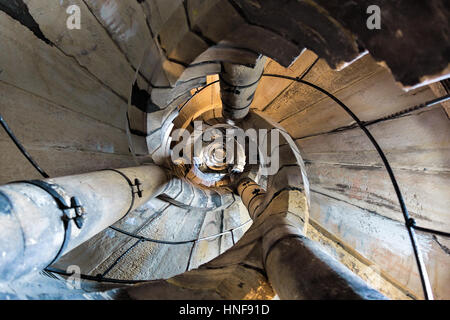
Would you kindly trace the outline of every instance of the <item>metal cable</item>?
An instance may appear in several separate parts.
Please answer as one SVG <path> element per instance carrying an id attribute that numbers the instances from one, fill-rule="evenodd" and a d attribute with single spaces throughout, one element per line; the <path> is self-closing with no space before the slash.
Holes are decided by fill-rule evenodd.
<path id="1" fill-rule="evenodd" d="M 414 228 L 415 229 L 422 232 L 435 234 L 438 235 L 446 237 L 450 237 L 450 233 L 437 230 L 427 228 L 415 225 Z"/>
<path id="2" fill-rule="evenodd" d="M 345 111 L 350 115 L 367 136 L 377 151 L 385 166 L 395 191 L 403 214 L 405 225 L 407 229 L 413 249 L 419 272 L 424 294 L 426 300 L 433 300 L 433 295 L 431 285 L 429 279 L 420 249 L 417 244 L 416 236 L 414 230 L 415 224 L 415 220 L 411 218 L 408 211 L 402 194 L 390 164 L 381 148 L 376 140 L 372 135 L 363 122 L 340 100 L 335 96 L 324 89 L 307 81 L 297 78 L 282 75 L 270 74 L 264 74 L 263 76 L 286 79 L 305 84 L 326 95 L 334 101 Z M 440 103 L 437 101 L 444 101 L 449 97 L 447 96 L 433 100 L 433 104 Z"/>
<path id="3" fill-rule="evenodd" d="M 321 92 L 329 97 L 333 100 L 352 117 L 357 124 L 364 132 L 376 149 L 384 164 L 391 180 L 399 202 L 411 242 L 418 267 L 424 292 L 425 299 L 433 299 L 433 296 L 430 283 L 417 241 L 414 231 L 416 229 L 425 232 L 433 233 L 449 237 L 450 234 L 445 232 L 433 230 L 415 225 L 415 219 L 410 217 L 401 192 L 394 174 L 390 165 L 383 151 L 376 140 L 365 126 L 373 124 L 376 122 L 362 122 L 345 104 L 332 94 L 322 88 L 302 79 L 283 75 L 269 74 L 264 74 L 261 76 L 286 79 L 307 85 Z M 49 178 L 48 174 L 43 170 L 38 165 L 17 139 L 0 114 L 0 123 L 11 139 L 26 158 L 44 178 Z M 111 226 L 110 228 L 127 235 L 131 237 L 137 238 L 141 241 L 148 241 L 167 244 L 182 244 L 205 240 L 223 235 L 231 232 L 233 237 L 233 231 L 244 226 L 248 221 L 239 227 L 220 234 L 204 238 L 194 240 L 173 242 L 169 241 L 146 238 Z M 383 118 L 381 119 L 388 119 L 402 115 L 449 100 L 450 95 L 446 95 L 423 104 L 405 110 Z M 125 283 L 131 284 L 143 282 L 147 280 L 124 280 L 99 277 L 81 274 L 82 279 L 104 282 Z M 203 90 L 219 81 L 219 79 L 199 89 L 177 110 L 181 112 L 188 103 L 199 93 Z M 68 276 L 74 275 L 55 268 L 47 267 L 45 271 Z M 378 118 L 377 122 L 382 120 Z M 317 62 L 316 60 L 313 65 Z"/>
<path id="4" fill-rule="evenodd" d="M 181 112 L 184 108 L 194 97 L 205 89 L 212 85 L 217 83 L 221 81 L 220 80 L 216 80 L 204 86 L 199 89 L 197 89 L 195 93 L 184 102 L 178 110 L 178 112 Z"/>
<path id="5" fill-rule="evenodd" d="M 362 122 L 364 126 L 367 126 L 375 124 L 384 121 L 394 119 L 399 117 L 424 108 L 430 107 L 435 105 L 446 101 L 450 99 L 450 95 L 446 95 L 419 105 L 409 108 L 403 110 L 392 114 L 372 121 Z"/>
<path id="6" fill-rule="evenodd" d="M 141 240 L 137 240 L 137 241 L 114 261 L 103 273 L 98 275 L 100 278 L 104 278 L 106 274 L 108 274 L 120 261 L 140 243 L 144 241 Z"/>
<path id="7" fill-rule="evenodd" d="M 167 241 L 148 238 L 134 234 L 112 226 L 110 226 L 111 229 L 139 240 L 123 254 L 102 274 L 94 276 L 83 274 L 79 275 L 81 279 L 90 280 L 99 282 L 122 283 L 131 284 L 143 282 L 149 280 L 125 280 L 109 278 L 104 277 L 125 255 L 141 242 L 145 241 L 163 244 L 175 245 L 191 243 L 195 243 L 199 241 L 210 240 L 229 233 L 233 234 L 233 230 L 241 229 L 251 221 L 250 219 L 241 225 L 233 229 L 217 234 L 193 240 L 181 241 Z M 12 132 L 4 119 L 0 116 L 0 121 L 3 127 L 10 137 L 26 158 L 44 178 L 50 178 L 39 166 L 18 140 Z M 51 267 L 47 267 L 43 270 L 45 271 L 71 277 L 74 273 L 68 273 L 63 270 Z M 131 181 L 124 174 L 117 170 L 111 169 L 104 169 L 116 172 L 122 175 L 128 182 L 131 186 Z M 210 85 L 219 82 L 217 81 L 209 84 L 196 92 L 191 98 Z M 188 263 L 188 269 L 190 264 L 190 257 Z M 133 201 L 132 202 L 130 209 L 133 205 Z M 192 256 L 192 249 L 190 254 Z M 134 200 L 134 193 L 133 195 L 133 200 Z"/>
<path id="8" fill-rule="evenodd" d="M 231 233 L 236 230 L 240 229 L 244 227 L 253 220 L 249 219 L 238 227 L 228 230 L 222 232 L 214 235 L 204 237 L 191 240 L 176 241 L 172 241 L 155 239 L 150 238 L 139 235 L 135 233 L 128 232 L 113 226 L 110 226 L 110 228 L 118 232 L 133 238 L 138 239 L 144 241 L 162 244 L 175 245 L 179 245 L 193 243 L 201 241 L 210 240 Z"/>
<path id="9" fill-rule="evenodd" d="M 81 279 L 103 283 L 108 283 L 129 284 L 135 284 L 145 282 L 149 281 L 147 280 L 126 280 L 100 277 L 99 275 L 95 276 L 88 275 L 84 274 L 78 274 L 78 275 Z M 68 276 L 69 277 L 75 275 L 75 273 L 69 273 L 61 269 L 56 268 L 52 267 L 46 267 L 45 271 L 64 276 Z"/>
<path id="10" fill-rule="evenodd" d="M 139 180 L 137 179 L 135 180 L 135 184 L 123 173 L 119 170 L 115 169 L 104 169 L 101 171 L 110 171 L 114 172 L 118 174 L 125 179 L 130 187 L 131 191 L 131 201 L 130 206 L 125 214 L 120 220 L 124 220 L 132 210 L 135 202 L 136 193 L 134 189 L 134 187 L 137 187 L 139 192 L 139 184 L 138 186 Z"/>
<path id="11" fill-rule="evenodd" d="M 193 240 L 181 241 L 167 241 L 147 238 L 133 233 L 128 232 L 112 226 L 109 227 L 116 231 L 137 239 L 139 239 L 117 259 L 116 258 L 115 262 L 102 273 L 95 276 L 83 274 L 79 274 L 81 279 L 86 280 L 98 282 L 126 284 L 135 284 L 149 281 L 151 280 L 134 280 L 122 279 L 108 278 L 103 276 L 111 271 L 124 256 L 133 249 L 140 243 L 145 241 L 163 244 L 174 245 L 193 243 L 190 253 L 187 265 L 186 271 L 188 271 L 194 248 L 197 242 L 212 239 L 230 233 L 232 234 L 234 244 L 234 236 L 233 231 L 242 228 L 250 222 L 252 221 L 251 219 L 243 224 L 237 227 L 212 236 L 209 236 Z M 69 273 L 61 269 L 56 268 L 52 267 L 47 267 L 45 271 L 65 276 L 73 276 L 75 273 Z"/>
<path id="12" fill-rule="evenodd" d="M 0 113 L 0 122 L 2 126 L 8 135 L 16 146 L 25 157 L 41 175 L 45 178 L 49 178 L 49 176 L 34 160 L 31 156 L 26 150 L 23 146 L 18 140 Z"/>

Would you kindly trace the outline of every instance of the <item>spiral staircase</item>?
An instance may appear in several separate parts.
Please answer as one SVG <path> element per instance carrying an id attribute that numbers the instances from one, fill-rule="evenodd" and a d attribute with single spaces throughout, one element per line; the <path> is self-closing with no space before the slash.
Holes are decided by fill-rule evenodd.
<path id="1" fill-rule="evenodd" d="M 383 29 L 371 30 L 366 27 L 368 2 L 337 1 L 179 0 L 109 1 L 89 0 L 53 1 L 0 1 L 0 110 L 5 130 L 1 136 L 0 212 L 1 239 L 0 298 L 5 299 L 396 299 L 449 298 L 449 178 L 449 160 L 448 43 L 448 10 L 443 1 L 381 3 Z M 176 156 L 182 132 L 214 135 L 231 129 L 237 136 L 254 129 L 267 147 L 252 154 L 237 137 L 234 157 L 229 158 L 226 143 L 210 142 L 195 137 L 186 144 L 200 144 L 199 154 Z M 59 219 L 61 193 L 78 196 L 81 205 L 66 204 L 68 209 L 82 208 L 83 225 L 68 232 Z M 81 10 L 81 30 L 67 30 L 67 6 L 76 5 Z M 62 188 L 54 195 L 35 179 Z M 269 170 L 277 154 L 279 162 L 274 173 Z M 45 205 L 46 214 L 37 212 Z"/>

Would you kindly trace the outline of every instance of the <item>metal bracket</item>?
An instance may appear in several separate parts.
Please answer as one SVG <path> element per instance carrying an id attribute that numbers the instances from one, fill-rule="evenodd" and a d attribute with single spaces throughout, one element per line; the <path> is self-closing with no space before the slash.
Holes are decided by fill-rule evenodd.
<path id="1" fill-rule="evenodd" d="M 58 185 L 47 182 L 40 180 L 31 180 L 27 181 L 18 181 L 21 182 L 28 183 L 36 186 L 42 189 L 51 195 L 56 202 L 59 208 L 63 213 L 63 221 L 68 223 L 72 219 L 74 221 L 78 229 L 82 228 L 85 218 L 86 212 L 80 201 L 79 201 L 77 197 L 69 197 L 63 189 Z"/>
<path id="2" fill-rule="evenodd" d="M 139 179 L 136 178 L 134 181 L 134 184 L 131 184 L 132 192 L 133 194 L 137 194 L 139 198 L 142 198 L 143 194 L 142 184 Z"/>
<path id="3" fill-rule="evenodd" d="M 252 191 L 252 195 L 259 195 L 261 190 L 262 189 L 257 188 Z"/>
<path id="4" fill-rule="evenodd" d="M 49 266 L 53 264 L 61 255 L 64 251 L 67 245 L 70 236 L 72 232 L 72 226 L 71 221 L 72 219 L 78 229 L 82 228 L 84 223 L 86 212 L 79 200 L 75 197 L 69 197 L 61 186 L 41 180 L 30 180 L 26 181 L 16 181 L 18 182 L 27 183 L 40 188 L 48 193 L 55 201 L 58 207 L 63 212 L 62 220 L 64 228 L 64 237 L 63 242 L 58 252 L 52 261 Z"/>
<path id="5" fill-rule="evenodd" d="M 70 207 L 61 210 L 63 210 L 65 214 L 65 219 L 73 220 L 78 228 L 79 229 L 81 229 L 84 223 L 85 217 L 84 217 L 86 213 L 84 208 L 76 197 L 71 197 L 70 203 L 71 201 Z"/>

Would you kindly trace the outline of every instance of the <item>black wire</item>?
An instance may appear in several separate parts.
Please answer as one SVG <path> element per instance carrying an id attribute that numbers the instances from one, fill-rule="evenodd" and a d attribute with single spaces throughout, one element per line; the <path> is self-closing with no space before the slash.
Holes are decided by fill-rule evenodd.
<path id="1" fill-rule="evenodd" d="M 124 280 L 120 279 L 106 278 L 99 276 L 94 276 L 83 274 L 79 274 L 79 277 L 84 280 L 94 281 L 104 283 L 110 283 L 131 284 L 135 284 L 150 281 L 148 280 Z M 74 273 L 69 273 L 63 270 L 56 268 L 50 267 L 46 267 L 45 271 L 65 276 L 72 276 L 76 274 Z"/>
<path id="2" fill-rule="evenodd" d="M 197 242 L 195 242 L 191 245 L 193 246 L 191 247 L 188 259 L 186 270 L 186 272 L 189 271 L 190 266 L 192 257 L 194 250 L 195 246 Z"/>
<path id="3" fill-rule="evenodd" d="M 262 77 L 262 73 L 261 75 L 257 80 L 252 83 L 245 85 L 235 85 L 231 84 L 224 79 L 220 73 L 219 76 L 219 80 L 221 81 L 227 86 L 231 88 L 238 89 L 243 89 L 248 88 L 254 86 L 254 85 L 259 83 Z"/>
<path id="4" fill-rule="evenodd" d="M 417 226 L 413 226 L 413 228 L 419 231 L 426 232 L 426 233 L 430 233 L 446 237 L 450 237 L 450 233 L 437 230 L 435 230 L 423 227 Z"/>
<path id="5" fill-rule="evenodd" d="M 179 109 L 178 112 L 181 112 L 184 108 L 194 97 L 205 89 L 212 85 L 217 83 L 221 81 L 220 80 L 216 80 L 216 81 L 210 83 L 202 87 L 195 92 L 192 96 L 187 99 Z"/>
<path id="6" fill-rule="evenodd" d="M 425 276 L 426 270 L 422 260 L 415 236 L 414 229 L 426 232 L 433 233 L 445 236 L 450 236 L 449 233 L 438 231 L 416 226 L 414 219 L 410 218 L 408 211 L 401 192 L 391 167 L 384 153 L 375 139 L 365 126 L 373 123 L 364 123 L 342 102 L 332 94 L 322 88 L 304 80 L 303 79 L 316 63 L 318 60 L 317 58 L 301 78 L 296 78 L 282 75 L 270 74 L 264 74 L 260 77 L 269 77 L 280 78 L 298 82 L 309 86 L 323 93 L 332 99 L 350 115 L 367 136 L 378 152 L 385 166 L 395 190 L 404 218 L 406 227 L 408 231 L 418 267 L 424 292 L 425 298 L 428 299 L 432 296 L 432 292 L 428 292 L 429 280 L 427 276 Z M 26 158 L 44 178 L 49 178 L 49 175 L 43 170 L 39 166 L 20 143 L 0 114 L 0 122 L 2 126 L 17 147 Z M 182 244 L 195 242 L 199 240 L 194 240 L 178 242 L 172 242 L 153 239 L 142 237 L 111 226 L 110 228 L 134 238 L 140 239 L 140 241 L 136 242 L 133 247 L 142 241 L 149 241 L 166 244 Z M 139 283 L 147 280 L 123 280 L 98 277 L 81 274 L 82 279 L 104 282 L 125 283 Z M 405 110 L 402 115 L 424 107 L 440 103 L 449 99 L 449 95 L 433 100 L 424 104 Z M 179 108 L 180 113 L 188 103 L 199 93 L 203 90 L 212 85 L 219 82 L 219 79 L 199 89 Z M 58 269 L 48 267 L 44 270 L 50 272 L 68 276 L 73 275 Z"/>
<path id="7" fill-rule="evenodd" d="M 49 178 L 49 176 L 35 161 L 32 157 L 18 140 L 0 113 L 0 122 L 2 126 L 8 135 L 17 147 L 25 157 L 41 175 L 45 178 Z M 132 284 L 142 282 L 144 281 L 125 280 L 106 278 L 102 276 L 93 276 L 82 274 L 81 273 L 80 278 L 87 280 L 91 280 L 99 282 L 124 283 Z M 48 272 L 69 276 L 74 275 L 66 272 L 65 271 L 47 266 L 44 270 Z M 108 271 L 118 263 L 117 260 L 114 264 L 107 269 Z M 121 255 L 118 260 L 122 259 Z M 126 253 L 129 251 L 128 249 Z"/>
<path id="8" fill-rule="evenodd" d="M 123 177 L 127 182 L 130 187 L 131 191 L 131 197 L 132 197 L 131 201 L 130 206 L 125 214 L 120 220 L 124 220 L 132 210 L 135 202 L 135 191 L 133 190 L 133 186 L 134 186 L 132 182 L 125 174 L 118 170 L 114 169 L 105 169 L 101 171 L 111 171 L 116 173 Z"/>
<path id="9" fill-rule="evenodd" d="M 193 245 L 191 248 L 186 270 L 188 270 L 190 266 L 190 263 L 195 245 L 199 241 L 206 240 L 210 238 L 217 237 L 225 234 L 231 232 L 234 241 L 233 230 L 237 229 L 251 221 L 249 220 L 238 227 L 224 232 L 219 234 L 203 238 L 199 238 L 195 240 L 179 241 L 166 241 L 148 238 L 131 233 L 115 227 L 114 226 L 110 226 L 111 229 L 137 239 L 139 239 L 128 249 L 109 267 L 106 270 L 103 274 L 99 274 L 95 276 L 83 274 L 79 274 L 80 278 L 84 280 L 88 280 L 92 281 L 110 283 L 131 284 L 135 284 L 149 281 L 151 280 L 124 280 L 120 279 L 108 278 L 104 277 L 125 255 L 141 242 L 145 241 L 157 243 L 175 245 L 193 243 Z M 63 270 L 56 268 L 52 267 L 48 267 L 44 269 L 45 271 L 66 276 L 71 276 L 75 273 L 69 273 Z"/>
<path id="10" fill-rule="evenodd" d="M 128 232 L 122 229 L 112 226 L 108 227 L 118 232 L 133 238 L 138 239 L 142 241 L 144 241 L 162 244 L 175 245 L 180 245 L 185 244 L 194 243 L 215 238 L 231 233 L 235 230 L 239 229 L 248 224 L 251 220 L 252 219 L 249 219 L 238 227 L 213 235 L 190 240 L 180 241 L 173 241 L 161 240 L 149 238 L 139 235 L 135 233 Z"/>
<path id="11" fill-rule="evenodd" d="M 319 57 L 317 57 L 314 61 L 303 74 L 300 78 L 302 80 L 306 77 L 316 64 L 319 60 Z"/>
<path id="12" fill-rule="evenodd" d="M 14 143 L 16 146 L 25 157 L 41 175 L 45 178 L 49 178 L 49 175 L 41 168 L 39 166 L 18 140 L 0 113 L 0 122 L 2 126 L 8 135 Z"/>
<path id="13" fill-rule="evenodd" d="M 144 240 L 138 240 L 131 246 L 122 254 L 101 274 L 101 278 L 105 278 L 103 277 L 110 272 L 123 258 L 139 244 Z"/>
<path id="14" fill-rule="evenodd" d="M 111 229 L 122 233 L 131 237 L 138 238 L 139 240 L 113 263 L 102 275 L 92 276 L 84 274 L 79 275 L 81 279 L 90 280 L 100 282 L 102 282 L 133 284 L 143 282 L 149 280 L 125 280 L 106 278 L 103 276 L 108 273 L 129 251 L 142 241 L 149 241 L 164 244 L 183 244 L 195 242 L 199 240 L 194 240 L 175 242 L 159 240 L 147 238 L 126 232 L 126 231 L 110 226 Z M 25 157 L 44 178 L 49 178 L 49 175 L 42 169 L 39 166 L 18 140 L 0 113 L 0 123 L 10 138 Z M 199 93 L 208 87 L 219 82 L 219 79 L 199 89 L 183 104 L 179 110 L 179 112 Z M 74 275 L 59 269 L 47 266 L 44 270 L 45 271 L 66 276 Z M 190 263 L 190 258 L 188 262 L 188 268 Z M 220 236 L 221 235 L 216 235 L 212 237 Z M 132 202 L 130 209 L 133 205 Z M 119 173 L 123 175 L 120 171 Z"/>
<path id="15" fill-rule="evenodd" d="M 418 105 L 392 114 L 372 121 L 362 122 L 365 126 L 367 126 L 375 124 L 384 121 L 397 118 L 403 115 L 405 115 L 418 110 L 436 105 L 437 104 L 444 102 L 450 99 L 450 95 L 447 95 L 427 102 L 423 104 Z"/>
<path id="16" fill-rule="evenodd" d="M 162 244 L 175 245 L 179 245 L 191 243 L 196 241 L 197 240 L 177 241 L 169 241 L 154 239 L 149 238 L 132 233 L 126 231 L 113 226 L 110 226 L 110 228 L 118 232 L 133 238 L 139 239 L 140 241 L 144 241 Z"/>
<path id="17" fill-rule="evenodd" d="M 415 221 L 410 216 L 408 211 L 402 194 L 392 169 L 384 153 L 376 140 L 365 126 L 363 122 L 339 99 L 324 89 L 307 81 L 297 78 L 282 75 L 270 74 L 264 74 L 264 76 L 271 77 L 280 78 L 299 82 L 309 86 L 326 95 L 338 104 L 343 109 L 348 113 L 363 131 L 369 139 L 377 151 L 383 162 L 390 178 L 399 202 L 407 230 L 410 238 L 414 253 L 419 272 L 422 285 L 424 292 L 425 299 L 432 299 L 433 295 L 432 296 L 431 288 L 426 270 L 417 241 L 413 227 L 415 225 Z"/>

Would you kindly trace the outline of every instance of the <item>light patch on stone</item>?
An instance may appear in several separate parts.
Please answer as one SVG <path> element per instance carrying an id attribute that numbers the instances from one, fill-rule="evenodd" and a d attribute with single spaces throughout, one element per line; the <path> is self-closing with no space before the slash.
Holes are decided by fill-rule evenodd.
<path id="1" fill-rule="evenodd" d="M 113 153 L 115 152 L 114 145 L 112 144 L 107 144 L 97 143 L 96 149 L 99 151 L 106 153 Z"/>
<path id="2" fill-rule="evenodd" d="M 115 236 L 115 232 L 111 229 L 107 229 L 105 232 L 105 233 L 108 238 L 113 239 Z"/>
<path id="3" fill-rule="evenodd" d="M 115 1 L 108 1 L 103 4 L 100 10 L 101 17 L 108 25 L 121 41 L 126 41 L 132 37 L 136 35 L 138 27 L 137 20 L 130 19 L 131 23 L 131 27 L 129 28 L 122 22 L 120 13 L 120 9 Z"/>
<path id="4" fill-rule="evenodd" d="M 126 221 L 127 224 L 132 225 L 136 225 L 136 218 L 134 217 L 130 218 Z"/>

